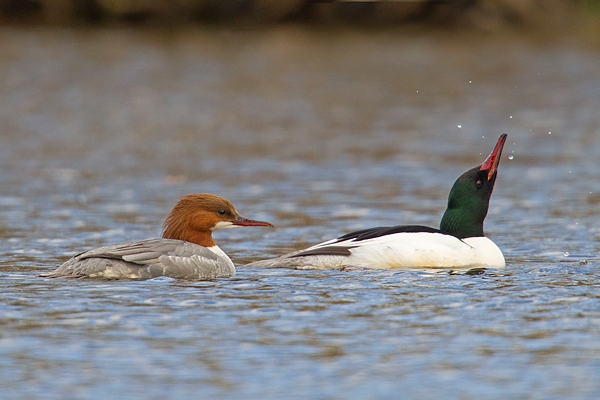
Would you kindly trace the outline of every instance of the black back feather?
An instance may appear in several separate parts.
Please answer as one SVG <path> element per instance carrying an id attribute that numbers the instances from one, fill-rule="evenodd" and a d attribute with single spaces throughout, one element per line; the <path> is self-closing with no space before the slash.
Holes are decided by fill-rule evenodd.
<path id="1" fill-rule="evenodd" d="M 400 225 L 391 227 L 376 227 L 352 232 L 337 238 L 335 242 L 323 247 L 300 252 L 293 255 L 290 257 L 298 257 L 314 255 L 347 256 L 351 254 L 350 249 L 358 246 L 337 246 L 334 244 L 348 241 L 357 242 L 361 241 L 398 233 L 430 233 L 449 234 L 438 229 L 419 225 Z"/>

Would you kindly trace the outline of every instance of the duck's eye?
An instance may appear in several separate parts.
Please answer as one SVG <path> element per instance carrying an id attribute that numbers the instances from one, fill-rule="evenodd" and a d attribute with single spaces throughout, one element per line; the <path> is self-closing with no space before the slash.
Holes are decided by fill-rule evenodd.
<path id="1" fill-rule="evenodd" d="M 477 188 L 481 188 L 483 184 L 483 181 L 480 179 L 479 178 L 476 182 L 476 186 Z"/>
<path id="2" fill-rule="evenodd" d="M 218 214 L 223 215 L 225 215 L 226 211 L 223 209 L 222 209 L 218 211 Z"/>

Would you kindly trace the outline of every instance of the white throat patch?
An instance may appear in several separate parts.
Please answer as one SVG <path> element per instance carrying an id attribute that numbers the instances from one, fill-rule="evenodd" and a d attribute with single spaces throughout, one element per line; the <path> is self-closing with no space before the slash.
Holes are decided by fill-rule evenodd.
<path id="1" fill-rule="evenodd" d="M 211 230 L 212 231 L 224 229 L 233 228 L 238 228 L 242 227 L 238 225 L 234 225 L 232 222 L 228 221 L 221 221 L 217 223 Z"/>

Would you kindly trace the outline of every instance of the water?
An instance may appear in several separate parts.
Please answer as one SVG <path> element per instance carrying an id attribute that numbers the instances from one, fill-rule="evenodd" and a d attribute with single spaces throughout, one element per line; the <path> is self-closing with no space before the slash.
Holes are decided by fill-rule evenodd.
<path id="1" fill-rule="evenodd" d="M 0 397 L 7 398 L 328 398 L 596 398 L 600 392 L 599 224 L 600 183 L 596 177 L 600 152 L 600 53 L 573 40 L 543 42 L 521 37 L 479 37 L 417 32 L 314 32 L 286 27 L 260 32 L 201 31 L 70 30 L 3 28 L 0 32 L 0 264 Z M 280 254 L 356 229 L 405 223 L 438 226 L 450 186 L 462 172 L 482 162 L 502 132 L 509 134 L 485 229 L 506 255 L 507 268 L 474 274 L 406 271 L 319 271 L 261 270 L 242 266 L 247 262 Z M 235 278 L 208 282 L 183 282 L 165 278 L 142 282 L 108 282 L 89 280 L 50 280 L 37 277 L 80 251 L 102 245 L 159 236 L 162 219 L 182 194 L 207 191 L 229 198 L 244 216 L 274 222 L 277 229 L 251 228 L 215 233 L 215 239 L 239 267 Z"/>

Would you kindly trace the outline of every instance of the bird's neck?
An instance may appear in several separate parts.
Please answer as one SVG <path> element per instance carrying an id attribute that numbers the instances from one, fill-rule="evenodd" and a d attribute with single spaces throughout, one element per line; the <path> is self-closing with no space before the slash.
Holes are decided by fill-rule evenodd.
<path id="1" fill-rule="evenodd" d="M 163 238 L 181 240 L 197 244 L 201 246 L 209 248 L 217 245 L 213 240 L 211 231 L 200 231 L 192 229 L 188 227 L 178 231 L 166 229 L 163 233 Z"/>
<path id="2" fill-rule="evenodd" d="M 460 238 L 475 237 L 480 237 L 484 236 L 483 227 L 483 219 L 468 210 L 460 208 L 447 208 L 442 218 L 440 225 L 440 230 L 444 232 Z"/>

